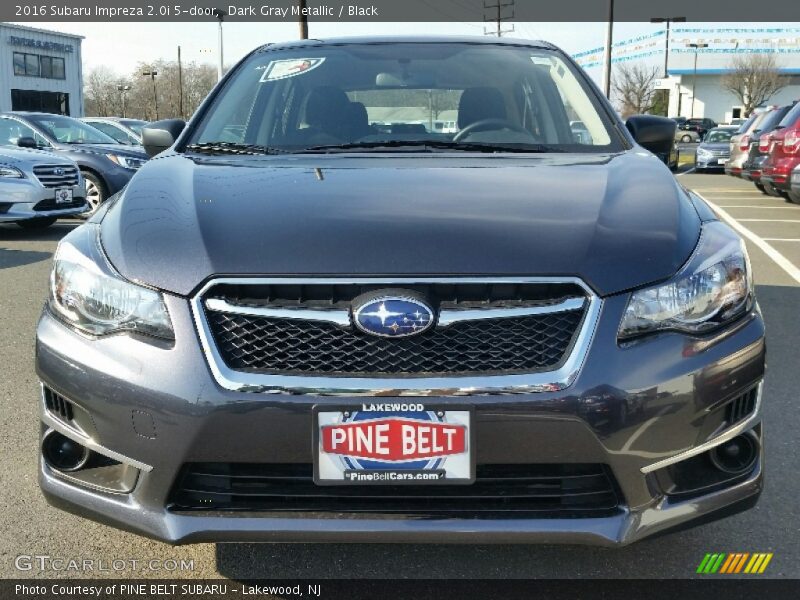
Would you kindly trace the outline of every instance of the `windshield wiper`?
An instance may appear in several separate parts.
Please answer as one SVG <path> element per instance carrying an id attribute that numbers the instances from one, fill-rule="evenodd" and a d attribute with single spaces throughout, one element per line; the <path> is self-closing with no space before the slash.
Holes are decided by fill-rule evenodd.
<path id="1" fill-rule="evenodd" d="M 272 147 L 254 144 L 250 144 L 235 142 L 220 142 L 206 142 L 193 144 L 186 146 L 186 150 L 200 153 L 213 154 L 255 155 L 267 155 L 286 154 L 288 151 Z"/>
<path id="2" fill-rule="evenodd" d="M 297 153 L 328 153 L 347 152 L 355 150 L 379 151 L 393 151 L 403 148 L 408 148 L 412 151 L 426 151 L 431 152 L 437 150 L 491 153 L 533 153 L 562 152 L 564 151 L 546 145 L 536 144 L 510 143 L 462 142 L 456 142 L 440 140 L 385 140 L 383 141 L 357 142 L 341 144 L 314 146 L 297 151 Z"/>

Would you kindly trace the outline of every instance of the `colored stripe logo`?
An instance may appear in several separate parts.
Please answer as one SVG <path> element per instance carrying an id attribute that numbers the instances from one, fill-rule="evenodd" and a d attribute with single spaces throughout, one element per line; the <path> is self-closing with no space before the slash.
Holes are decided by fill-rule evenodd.
<path id="1" fill-rule="evenodd" d="M 701 574 L 759 574 L 764 573 L 773 556 L 773 553 L 707 553 L 697 568 L 696 573 Z"/>

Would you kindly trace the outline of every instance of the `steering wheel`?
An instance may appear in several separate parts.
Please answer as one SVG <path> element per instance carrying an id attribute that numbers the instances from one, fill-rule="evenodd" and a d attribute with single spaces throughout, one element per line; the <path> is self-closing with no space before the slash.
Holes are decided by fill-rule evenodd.
<path id="1" fill-rule="evenodd" d="M 530 136 L 532 134 L 526 128 L 507 119 L 495 118 L 489 118 L 474 122 L 462 129 L 453 137 L 453 142 L 459 142 L 473 133 L 489 130 L 509 129 L 517 132 L 524 133 Z"/>

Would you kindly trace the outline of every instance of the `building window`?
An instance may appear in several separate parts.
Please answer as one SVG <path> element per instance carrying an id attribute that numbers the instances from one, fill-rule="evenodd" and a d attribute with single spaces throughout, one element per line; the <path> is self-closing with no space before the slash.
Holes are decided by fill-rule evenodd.
<path id="1" fill-rule="evenodd" d="M 69 94 L 60 92 L 51 92 L 32 90 L 11 89 L 12 111 L 29 111 L 42 112 L 65 115 L 70 115 L 69 104 Z"/>
<path id="2" fill-rule="evenodd" d="M 64 58 L 25 53 L 13 52 L 13 58 L 14 74 L 18 76 L 40 77 L 50 79 L 65 79 L 65 65 Z"/>

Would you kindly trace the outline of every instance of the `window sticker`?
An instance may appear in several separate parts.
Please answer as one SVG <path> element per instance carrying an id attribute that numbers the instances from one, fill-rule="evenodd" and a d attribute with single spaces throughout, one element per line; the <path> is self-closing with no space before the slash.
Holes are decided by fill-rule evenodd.
<path id="1" fill-rule="evenodd" d="M 325 57 L 317 58 L 298 58 L 278 60 L 272 61 L 264 68 L 264 72 L 259 80 L 261 83 L 269 81 L 273 81 L 288 78 L 307 73 L 318 67 L 325 61 Z"/>

